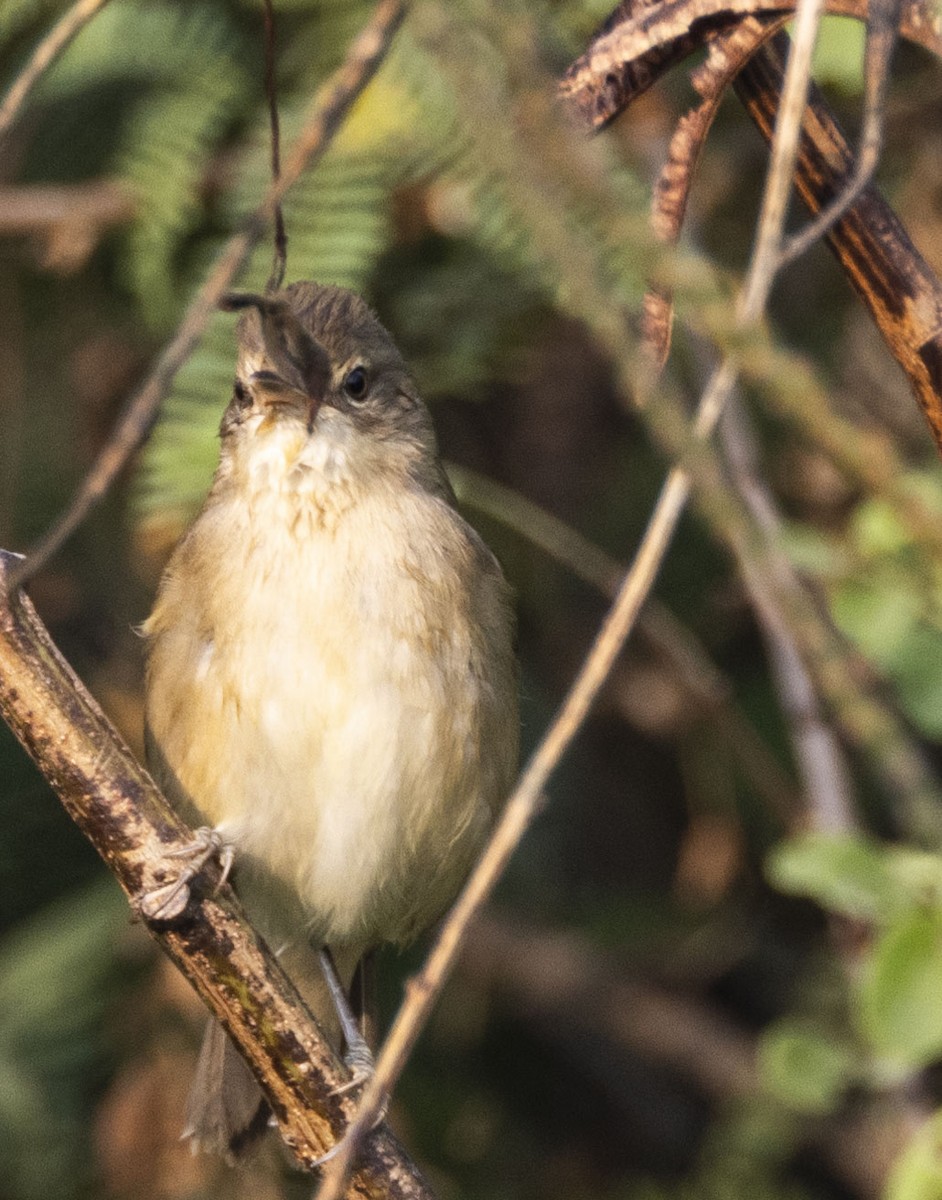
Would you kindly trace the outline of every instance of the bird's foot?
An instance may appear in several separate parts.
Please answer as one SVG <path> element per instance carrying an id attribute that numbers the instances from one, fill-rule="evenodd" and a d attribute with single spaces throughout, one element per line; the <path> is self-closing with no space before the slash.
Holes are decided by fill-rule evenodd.
<path id="1" fill-rule="evenodd" d="M 368 1082 L 372 1077 L 375 1071 L 375 1061 L 372 1052 L 362 1036 L 357 1036 L 352 1043 L 348 1037 L 346 1050 L 343 1056 L 344 1062 L 350 1072 L 351 1078 L 346 1082 L 335 1089 L 335 1094 L 342 1095 L 357 1089 Z"/>
<path id="2" fill-rule="evenodd" d="M 310 1164 L 312 1170 L 325 1165 L 338 1155 L 347 1143 L 351 1135 L 351 1126 L 328 1151 Z M 373 1075 L 373 1060 L 370 1054 L 369 1075 L 363 1078 L 353 1078 L 347 1083 L 336 1089 L 336 1094 L 343 1094 L 364 1083 Z M 389 1097 L 386 1096 L 370 1127 L 366 1137 L 382 1124 L 386 1117 L 389 1105 Z M 348 1058 L 345 1054 L 345 1062 L 350 1065 Z M 351 1070 L 355 1072 L 355 1068 L 351 1066 Z"/>
<path id="3" fill-rule="evenodd" d="M 166 867 L 167 882 L 145 892 L 138 902 L 139 911 L 147 920 L 172 921 L 183 912 L 190 898 L 191 883 L 213 857 L 219 859 L 221 870 L 214 892 L 219 890 L 227 880 L 234 862 L 234 847 L 225 841 L 219 831 L 205 826 L 195 830 L 192 840 L 165 854 L 165 860 L 172 860 Z"/>
<path id="4" fill-rule="evenodd" d="M 373 1054 L 352 1011 L 349 999 L 340 981 L 329 947 L 323 947 L 318 951 L 323 975 L 340 1023 L 346 1048 L 343 1059 L 351 1074 L 351 1079 L 335 1089 L 337 1095 L 345 1094 L 358 1088 L 370 1080 L 374 1074 L 375 1064 Z"/>

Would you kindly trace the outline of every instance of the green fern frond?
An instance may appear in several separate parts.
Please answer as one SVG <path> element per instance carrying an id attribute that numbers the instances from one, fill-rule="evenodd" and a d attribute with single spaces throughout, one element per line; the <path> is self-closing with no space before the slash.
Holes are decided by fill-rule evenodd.
<path id="1" fill-rule="evenodd" d="M 173 541 L 190 518 L 208 488 L 218 455 L 215 433 L 224 407 L 231 393 L 235 362 L 235 324 L 231 314 L 218 313 L 212 320 L 198 350 L 179 372 L 172 395 L 165 405 L 159 422 L 148 443 L 136 481 L 136 499 L 139 516 L 145 527 L 144 535 L 162 544 Z"/>
<path id="2" fill-rule="evenodd" d="M 207 163 L 236 112 L 247 79 L 236 63 L 230 59 L 207 64 L 185 89 L 171 89 L 141 105 L 127 124 L 117 165 L 118 172 L 131 183 L 138 203 L 135 219 L 129 233 L 128 280 L 146 318 L 157 327 L 171 326 L 181 306 L 176 279 L 176 263 L 182 241 L 196 229 L 203 211 L 201 188 L 205 178 Z"/>
<path id="3" fill-rule="evenodd" d="M 182 7 L 169 3 L 145 3 L 140 0 L 115 0 L 83 31 L 44 80 L 38 98 L 57 101 L 110 82 L 133 82 L 137 96 L 117 120 L 118 136 L 114 154 L 114 171 L 131 185 L 138 205 L 127 235 L 129 252 L 122 263 L 127 281 L 146 319 L 157 328 L 171 326 L 179 311 L 178 261 L 182 247 L 197 227 L 202 214 L 201 185 L 221 139 L 243 107 L 251 84 L 242 61 L 241 34 L 221 17 L 224 10 L 206 3 Z"/>
<path id="4" fill-rule="evenodd" d="M 199 86 L 198 76 L 218 62 L 229 61 L 247 52 L 240 44 L 241 34 L 225 18 L 225 9 L 210 3 L 197 3 L 183 7 L 164 0 L 113 0 L 81 32 L 37 85 L 37 98 L 64 99 L 80 91 L 116 81 L 131 80 L 144 89 L 150 84 L 165 83 L 180 87 Z M 142 89 L 141 102 L 146 103 L 149 94 Z"/>
<path id="5" fill-rule="evenodd" d="M 553 84 L 532 56 L 538 41 L 527 6 L 513 5 L 515 12 L 497 14 L 475 5 L 475 24 L 440 3 L 416 11 L 416 34 L 455 98 L 461 152 L 449 176 L 463 190 L 468 208 L 467 233 L 512 271 L 539 285 L 554 305 L 588 323 L 608 350 L 624 347 L 627 307 L 636 307 L 644 290 L 644 265 L 626 248 L 649 243 L 646 193 L 626 165 L 616 162 L 608 146 L 599 142 L 589 145 L 563 124 L 553 106 Z M 523 81 L 510 78 L 517 70 Z"/>
<path id="6" fill-rule="evenodd" d="M 521 158 L 519 134 L 508 128 L 503 56 L 493 50 L 473 55 L 479 94 L 470 94 L 447 48 L 434 38 L 425 41 L 407 25 L 400 33 L 390 56 L 360 99 L 321 163 L 295 186 L 286 205 L 289 279 L 311 278 L 366 291 L 392 239 L 390 212 L 393 193 L 404 185 L 429 182 L 439 209 L 449 208 L 453 251 L 405 290 L 435 327 L 436 336 L 426 340 L 398 302 L 391 305 L 412 333 L 420 382 L 433 379 L 437 392 L 472 383 L 492 366 L 502 333 L 522 307 L 544 300 L 584 319 L 589 313 L 603 343 L 624 340 L 626 304 L 636 302 L 642 291 L 641 267 L 626 257 L 621 243 L 626 217 L 613 237 L 607 227 L 615 211 L 646 221 L 646 200 L 627 169 L 608 163 L 601 198 L 578 182 L 557 177 L 539 161 L 545 146 L 526 147 Z M 234 352 L 230 317 L 228 339 L 217 336 L 218 323 L 186 368 L 168 401 L 143 459 L 139 497 L 145 523 L 162 526 L 188 518 L 206 491 L 217 452 L 212 435 L 231 386 Z M 267 182 L 269 149 L 265 119 L 260 112 L 236 183 L 224 199 L 223 210 L 231 225 L 255 205 Z M 282 100 L 283 139 L 288 146 L 304 119 L 309 81 Z M 258 250 L 241 283 L 263 287 L 270 269 L 271 248 Z M 449 320 L 443 323 L 422 304 L 426 293 L 448 307 Z M 478 256 L 473 267 L 462 244 Z M 191 450 L 190 438 L 206 449 Z"/>
<path id="7" fill-rule="evenodd" d="M 402 173 L 404 158 L 399 152 L 413 115 L 395 73 L 383 69 L 368 89 L 316 169 L 304 176 L 290 193 L 284 209 L 289 238 L 289 280 L 307 278 L 367 292 L 371 274 L 390 241 L 389 198 Z M 191 515 L 207 490 L 217 453 L 213 435 L 230 392 L 235 359 L 233 319 L 229 316 L 217 318 L 200 347 L 180 374 L 143 457 L 137 498 L 144 522 L 161 531 L 160 540 Z M 260 118 L 237 183 L 228 196 L 224 209 L 232 225 L 256 203 L 268 180 L 267 128 Z M 255 252 L 239 284 L 263 288 L 271 267 L 271 247 L 265 243 Z M 308 103 L 286 100 L 281 114 L 285 143 L 289 145 L 302 124 Z"/>

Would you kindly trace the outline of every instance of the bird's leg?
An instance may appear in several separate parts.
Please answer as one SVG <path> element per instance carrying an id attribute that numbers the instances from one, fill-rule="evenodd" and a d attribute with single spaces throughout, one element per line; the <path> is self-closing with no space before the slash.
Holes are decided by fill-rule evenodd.
<path id="1" fill-rule="evenodd" d="M 339 1020 L 346 1045 L 344 1060 L 351 1072 L 352 1079 L 338 1090 L 342 1093 L 359 1086 L 372 1076 L 374 1068 L 373 1054 L 361 1031 L 360 1027 L 338 975 L 330 949 L 324 945 L 319 951 L 321 968 Z"/>
<path id="2" fill-rule="evenodd" d="M 359 1086 L 373 1075 L 375 1065 L 372 1053 L 338 975 L 329 947 L 324 946 L 319 949 L 320 962 L 326 984 L 333 1000 L 346 1044 L 344 1060 L 352 1075 L 351 1080 L 336 1090 L 340 1095 Z M 365 956 L 358 968 L 361 989 L 366 1000 L 371 980 L 372 953 Z M 312 1164 L 312 1168 L 320 1167 L 334 1158 L 345 1145 L 350 1134 L 349 1129 L 334 1146 Z M 372 1128 L 379 1126 L 385 1118 L 388 1104 L 388 1097 L 374 1120 Z M 363 1009 L 366 1017 L 369 1005 L 364 1002 Z"/>
<path id="3" fill-rule="evenodd" d="M 228 879 L 234 860 L 234 847 L 225 841 L 220 830 L 202 826 L 195 831 L 192 840 L 174 850 L 166 852 L 164 858 L 181 864 L 177 872 L 165 883 L 144 893 L 139 902 L 139 909 L 144 917 L 151 920 L 173 920 L 183 912 L 190 897 L 190 883 L 215 856 L 219 858 L 221 869 L 220 877 L 214 891 L 218 891 Z"/>
<path id="4" fill-rule="evenodd" d="M 350 989 L 351 1006 L 357 1019 L 362 1036 L 370 1047 L 375 1050 L 378 1040 L 378 1015 L 377 972 L 376 968 L 377 952 L 375 948 L 364 953 L 357 966 Z"/>

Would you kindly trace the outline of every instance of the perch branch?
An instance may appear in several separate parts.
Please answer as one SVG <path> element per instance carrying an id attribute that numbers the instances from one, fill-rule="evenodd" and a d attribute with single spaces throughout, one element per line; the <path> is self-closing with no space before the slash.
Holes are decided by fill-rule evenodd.
<path id="1" fill-rule="evenodd" d="M 139 914 L 143 897 L 164 885 L 176 869 L 169 854 L 192 841 L 192 833 L 173 812 L 55 646 L 26 597 L 20 591 L 0 603 L 0 713 L 56 791 L 67 810 L 104 859 Z M 247 923 L 232 890 L 227 885 L 215 891 L 217 872 L 204 890 L 194 889 L 182 914 L 172 922 L 145 921 L 149 931 L 178 966 L 245 1055 L 271 1103 L 285 1141 L 302 1164 L 312 1164 L 341 1131 L 352 1110 L 352 1102 L 337 1091 L 349 1078 L 276 960 Z M 351 1184 L 351 1195 L 408 1200 L 431 1200 L 429 1192 L 392 1137 L 382 1128 L 373 1139 Z M 0 550 L 0 578 L 12 568 L 16 557 Z"/>
<path id="2" fill-rule="evenodd" d="M 261 202 L 239 233 L 229 239 L 190 305 L 174 336 L 164 349 L 148 377 L 128 403 L 113 432 L 75 494 L 69 506 L 6 580 L 10 589 L 20 586 L 47 563 L 106 493 L 129 458 L 148 434 L 159 406 L 180 367 L 193 352 L 221 298 L 264 234 L 282 198 L 303 172 L 323 154 L 352 105 L 376 71 L 404 14 L 401 0 L 380 0 L 370 20 L 351 44 L 346 58 L 312 109 L 278 179 L 272 182 Z"/>

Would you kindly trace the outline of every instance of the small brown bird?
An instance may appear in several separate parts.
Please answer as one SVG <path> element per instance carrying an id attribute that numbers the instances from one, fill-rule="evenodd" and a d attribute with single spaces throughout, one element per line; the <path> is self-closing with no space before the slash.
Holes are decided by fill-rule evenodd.
<path id="1" fill-rule="evenodd" d="M 407 943 L 437 919 L 454 898 L 482 845 L 516 769 L 518 746 L 516 679 L 508 590 L 496 560 L 456 510 L 437 455 L 431 420 L 395 344 L 362 299 L 343 289 L 298 283 L 270 296 L 231 296 L 226 307 L 243 308 L 235 389 L 222 421 L 220 463 L 204 506 L 171 558 L 144 631 L 147 639 L 146 724 L 150 765 L 169 799 L 192 823 L 212 827 L 235 852 L 235 884 L 253 920 L 283 960 L 321 1024 L 340 1039 L 316 950 L 329 946 L 345 988 L 363 955 L 382 942 Z M 187 1132 L 202 1148 L 234 1153 L 262 1123 L 261 1091 L 219 1025 L 210 1023 L 190 1100 Z"/>

